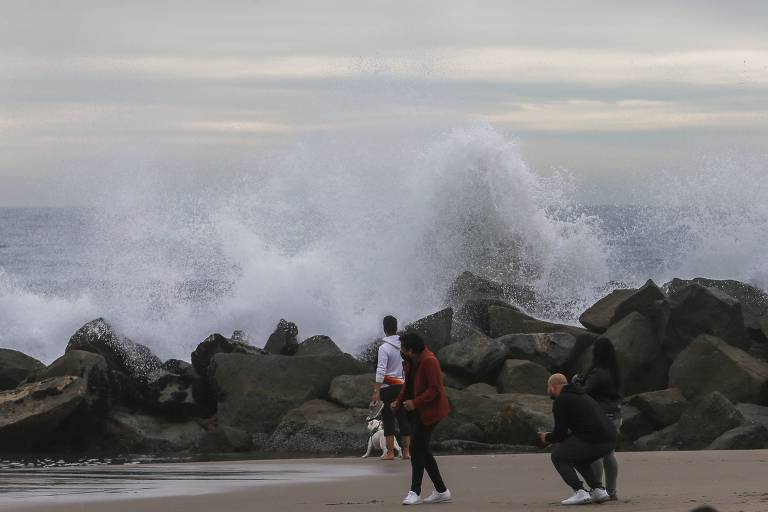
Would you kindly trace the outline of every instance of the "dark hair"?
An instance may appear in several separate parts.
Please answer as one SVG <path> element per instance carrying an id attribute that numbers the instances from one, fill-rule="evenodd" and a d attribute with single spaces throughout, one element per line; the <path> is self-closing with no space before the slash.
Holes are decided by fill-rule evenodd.
<path id="1" fill-rule="evenodd" d="M 389 315 L 383 318 L 383 326 L 384 332 L 388 335 L 394 335 L 397 331 L 397 319 L 393 316 Z"/>
<path id="2" fill-rule="evenodd" d="M 610 340 L 606 338 L 598 338 L 593 345 L 593 354 L 592 369 L 597 368 L 603 368 L 609 371 L 617 388 L 621 386 L 621 375 L 614 346 Z"/>
<path id="3" fill-rule="evenodd" d="M 404 334 L 400 335 L 401 346 L 403 350 L 411 350 L 419 355 L 425 348 L 425 343 L 422 337 L 418 333 L 414 332 L 407 332 Z"/>

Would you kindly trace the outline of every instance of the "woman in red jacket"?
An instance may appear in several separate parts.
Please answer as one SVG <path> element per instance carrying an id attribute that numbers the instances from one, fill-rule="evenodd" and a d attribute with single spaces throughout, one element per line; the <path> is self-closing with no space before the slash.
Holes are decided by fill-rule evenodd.
<path id="1" fill-rule="evenodd" d="M 421 503 L 421 485 L 425 468 L 436 490 L 422 502 L 426 503 L 437 503 L 450 501 L 452 496 L 443 481 L 436 461 L 431 451 L 430 444 L 431 435 L 436 425 L 450 413 L 450 407 L 443 383 L 442 369 L 435 355 L 425 347 L 424 341 L 417 333 L 407 333 L 400 336 L 402 353 L 409 363 L 410 370 L 406 376 L 406 383 L 399 397 L 392 404 L 392 409 L 396 410 L 401 404 L 409 413 L 411 420 L 411 450 L 412 482 L 411 489 L 403 501 L 403 505 L 413 505 Z"/>

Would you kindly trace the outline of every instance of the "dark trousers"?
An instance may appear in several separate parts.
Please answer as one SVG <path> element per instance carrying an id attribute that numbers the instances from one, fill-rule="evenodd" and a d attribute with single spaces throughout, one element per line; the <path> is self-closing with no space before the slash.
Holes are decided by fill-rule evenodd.
<path id="1" fill-rule="evenodd" d="M 436 492 L 445 492 L 446 487 L 443 481 L 436 461 L 432 453 L 430 445 L 431 437 L 433 431 L 437 424 L 426 426 L 421 422 L 418 413 L 414 412 L 410 413 L 412 430 L 411 453 L 412 479 L 411 491 L 420 495 L 424 471 L 426 471 L 434 485 Z"/>
<path id="2" fill-rule="evenodd" d="M 556 469 L 565 482 L 575 491 L 583 489 L 583 485 L 578 475 L 577 470 L 583 476 L 588 486 L 592 489 L 602 487 L 602 482 L 598 479 L 591 466 L 593 462 L 611 453 L 615 447 L 615 442 L 592 444 L 584 441 L 572 435 L 563 441 L 552 446 L 551 459 Z"/>
<path id="3" fill-rule="evenodd" d="M 380 395 L 381 401 L 385 404 L 381 414 L 382 418 L 384 436 L 391 436 L 395 434 L 395 420 L 397 420 L 401 436 L 409 436 L 411 430 L 406 412 L 403 407 L 399 407 L 396 413 L 391 412 L 390 403 L 397 398 L 402 388 L 402 385 L 390 385 L 380 390 Z"/>

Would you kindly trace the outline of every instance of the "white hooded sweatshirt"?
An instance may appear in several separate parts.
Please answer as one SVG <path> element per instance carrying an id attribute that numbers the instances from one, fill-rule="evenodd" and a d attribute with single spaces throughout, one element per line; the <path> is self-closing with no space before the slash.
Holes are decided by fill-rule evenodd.
<path id="1" fill-rule="evenodd" d="M 377 367 L 375 381 L 381 384 L 382 389 L 391 385 L 401 385 L 405 382 L 402 362 L 402 358 L 400 352 L 400 340 L 398 335 L 383 337 L 383 342 L 378 351 Z"/>

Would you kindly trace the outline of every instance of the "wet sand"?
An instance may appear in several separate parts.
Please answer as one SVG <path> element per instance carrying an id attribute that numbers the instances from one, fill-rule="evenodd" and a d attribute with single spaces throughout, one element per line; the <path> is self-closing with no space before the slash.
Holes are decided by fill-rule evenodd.
<path id="1" fill-rule="evenodd" d="M 315 459 L 315 460 L 157 465 L 140 465 L 144 476 L 113 469 L 110 478 L 127 483 L 121 488 L 104 486 L 86 474 L 82 492 L 78 494 L 77 484 L 60 494 L 42 488 L 46 477 L 32 474 L 25 477 L 32 486 L 11 496 L 6 492 L 20 479 L 11 472 L 3 472 L 0 510 L 25 510 L 66 512 L 182 512 L 301 511 L 358 510 L 385 511 L 402 510 L 401 501 L 410 484 L 410 465 L 405 461 L 386 462 L 369 459 Z M 711 504 L 722 512 L 762 512 L 768 510 L 768 450 L 752 451 L 618 453 L 620 471 L 619 482 L 620 501 L 582 507 L 621 511 L 687 511 L 703 504 Z M 466 511 L 551 511 L 564 509 L 558 502 L 571 493 L 552 468 L 547 454 L 511 455 L 446 456 L 438 458 L 446 482 L 456 497 L 453 503 L 427 506 Z M 424 496 L 433 489 L 425 475 Z"/>

